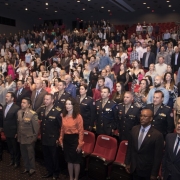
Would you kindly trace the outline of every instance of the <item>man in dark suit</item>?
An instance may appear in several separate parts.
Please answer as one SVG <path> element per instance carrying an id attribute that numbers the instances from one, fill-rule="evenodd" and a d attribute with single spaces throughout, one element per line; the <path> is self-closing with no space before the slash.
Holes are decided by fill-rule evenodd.
<path id="1" fill-rule="evenodd" d="M 135 126 L 132 130 L 130 136 L 130 138 L 128 142 L 128 146 L 125 160 L 126 170 L 127 172 L 132 174 L 133 180 L 156 180 L 158 175 L 159 170 L 162 158 L 164 144 L 164 140 L 162 134 L 150 125 L 153 119 L 153 112 L 149 109 L 144 109 L 141 111 L 140 120 L 140 125 Z"/>
<path id="2" fill-rule="evenodd" d="M 120 133 L 119 132 L 119 137 L 120 141 L 124 140 L 128 140 L 130 131 L 133 127 L 134 126 L 139 124 L 139 119 L 140 109 L 133 104 L 133 94 L 130 92 L 126 92 L 124 95 L 124 103 L 120 103 L 118 106 L 118 129 Z"/>
<path id="3" fill-rule="evenodd" d="M 32 105 L 32 109 L 37 112 L 38 112 L 38 110 L 41 106 L 43 103 L 44 97 L 46 93 L 47 95 L 47 92 L 43 89 L 42 88 L 42 80 L 38 79 L 35 84 L 36 84 L 36 88 L 32 93 L 31 97 Z"/>
<path id="4" fill-rule="evenodd" d="M 24 97 L 29 97 L 30 99 L 30 91 L 28 91 L 28 90 L 24 88 L 24 81 L 20 80 L 18 80 L 17 85 L 17 90 L 15 92 L 16 98 L 15 96 L 15 101 L 18 106 L 21 107 L 21 102 Z"/>
<path id="5" fill-rule="evenodd" d="M 118 119 L 117 114 L 117 106 L 115 102 L 111 100 L 109 100 L 110 93 L 110 89 L 108 87 L 104 87 L 101 91 L 101 98 L 103 98 L 95 102 L 96 113 L 95 117 L 96 121 L 96 132 L 99 136 L 99 134 L 112 135 L 113 131 L 117 128 L 117 123 Z"/>
<path id="6" fill-rule="evenodd" d="M 69 73 L 69 64 L 71 59 L 70 58 L 68 53 L 67 52 L 63 55 L 65 55 L 64 59 L 63 57 L 60 63 L 62 67 L 66 72 L 67 73 Z"/>
<path id="7" fill-rule="evenodd" d="M 53 176 L 53 179 L 57 179 L 59 175 L 59 171 L 58 152 L 59 154 L 58 148 L 57 146 L 59 142 L 59 138 L 60 134 L 59 131 L 61 127 L 61 118 L 60 113 L 61 111 L 59 107 L 55 107 L 54 104 L 54 96 L 51 94 L 46 94 L 44 98 L 44 106 L 41 106 L 40 110 L 38 114 L 39 120 L 43 121 L 42 122 L 41 133 L 43 150 L 45 165 L 47 169 L 48 173 L 41 177 L 44 178 L 48 178 L 52 176 Z"/>
<path id="8" fill-rule="evenodd" d="M 155 62 L 155 56 L 153 52 L 151 52 L 151 48 L 149 45 L 147 48 L 147 53 L 146 51 L 143 55 L 142 62 L 141 62 L 144 69 L 150 70 L 149 69 L 150 64 L 154 64 Z"/>
<path id="9" fill-rule="evenodd" d="M 173 72 L 179 71 L 178 70 L 180 66 L 180 57 L 179 48 L 177 47 L 176 46 L 175 51 L 172 55 L 171 60 L 171 65 Z"/>
<path id="10" fill-rule="evenodd" d="M 11 157 L 11 161 L 9 165 L 7 166 L 11 166 L 14 165 L 16 169 L 19 166 L 20 162 L 20 153 L 19 144 L 17 141 L 17 113 L 20 108 L 14 102 L 15 94 L 12 92 L 8 92 L 6 95 L 6 103 L 7 103 L 4 107 L 4 113 L 3 126 L 4 134 L 5 134 L 8 147 Z"/>
<path id="11" fill-rule="evenodd" d="M 153 117 L 152 126 L 156 128 L 157 130 L 163 134 L 164 138 L 168 133 L 172 133 L 174 130 L 174 121 L 173 116 L 172 109 L 168 106 L 163 105 L 164 97 L 164 95 L 162 91 L 158 90 L 154 92 L 153 99 L 153 103 L 146 106 L 146 108 L 150 109 L 154 114 Z"/>
<path id="12" fill-rule="evenodd" d="M 179 119 L 176 125 L 176 133 L 172 133 L 167 135 L 166 138 L 166 146 L 164 155 L 162 165 L 162 172 L 163 180 L 179 180 L 180 178 L 180 119 Z"/>

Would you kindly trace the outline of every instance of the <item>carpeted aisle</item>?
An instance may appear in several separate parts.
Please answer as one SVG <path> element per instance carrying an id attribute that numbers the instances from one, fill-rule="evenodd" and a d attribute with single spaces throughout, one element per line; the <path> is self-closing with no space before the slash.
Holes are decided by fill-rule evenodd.
<path id="1" fill-rule="evenodd" d="M 21 174 L 21 173 L 24 169 L 23 164 L 21 159 L 21 166 L 15 170 L 13 166 L 9 167 L 7 167 L 7 163 L 8 165 L 10 161 L 10 157 L 9 155 L 5 150 L 3 153 L 3 161 L 0 162 L 0 180 L 42 180 L 41 176 L 45 174 L 46 172 L 46 170 L 42 163 L 43 163 L 42 160 L 38 159 L 36 159 L 36 173 L 31 177 L 28 176 L 28 174 Z M 68 174 L 66 170 L 62 171 L 59 177 L 59 180 L 69 180 L 69 178 Z M 87 177 L 84 177 L 79 180 L 91 180 L 91 179 Z M 47 180 L 52 180 L 52 178 L 48 178 Z"/>

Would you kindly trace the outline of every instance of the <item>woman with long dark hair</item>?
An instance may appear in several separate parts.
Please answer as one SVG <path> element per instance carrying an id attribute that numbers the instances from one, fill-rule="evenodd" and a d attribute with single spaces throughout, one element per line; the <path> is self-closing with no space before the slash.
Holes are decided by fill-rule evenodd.
<path id="1" fill-rule="evenodd" d="M 79 94 L 81 94 L 76 97 L 77 102 L 80 104 L 80 111 L 83 119 L 83 123 L 84 129 L 90 131 L 88 130 L 92 130 L 92 128 L 94 125 L 95 106 L 93 104 L 93 99 L 91 97 L 87 96 L 88 86 L 85 84 L 81 85 L 80 84 Z"/>
<path id="2" fill-rule="evenodd" d="M 113 100 L 118 104 L 123 102 L 124 98 L 125 88 L 123 83 L 121 82 L 117 82 L 116 85 L 116 92 L 113 94 L 112 99 Z"/>
<path id="3" fill-rule="evenodd" d="M 59 142 L 64 151 L 65 160 L 67 161 L 68 165 L 68 169 L 70 177 L 70 180 L 74 180 L 78 180 L 78 178 L 80 170 L 80 166 L 82 155 L 83 137 L 84 133 L 82 116 L 80 114 L 80 110 L 79 105 L 75 99 L 73 98 L 68 98 L 65 103 L 65 107 L 62 114 L 62 123 L 60 137 Z M 75 175 L 75 179 L 73 177 L 73 170 Z"/>

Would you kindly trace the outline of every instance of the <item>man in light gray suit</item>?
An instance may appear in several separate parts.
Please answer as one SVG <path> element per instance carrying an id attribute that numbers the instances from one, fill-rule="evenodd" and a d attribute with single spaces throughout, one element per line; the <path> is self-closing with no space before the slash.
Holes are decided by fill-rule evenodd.
<path id="1" fill-rule="evenodd" d="M 18 141 L 20 144 L 20 148 L 21 152 L 25 167 L 25 170 L 21 173 L 24 174 L 29 172 L 29 176 L 32 176 L 35 172 L 35 156 L 34 149 L 35 143 L 37 139 L 39 128 L 38 117 L 36 113 L 30 109 L 31 103 L 31 99 L 27 97 L 26 99 L 26 97 L 22 99 L 21 108 L 18 112 L 18 119 L 17 117 L 18 124 L 17 133 Z"/>
<path id="2" fill-rule="evenodd" d="M 47 93 L 42 87 L 42 81 L 41 79 L 37 79 L 35 83 L 36 84 L 36 88 L 32 93 L 31 97 L 32 105 L 32 109 L 37 112 L 39 111 L 37 110 L 41 107 L 42 103 L 43 105 L 44 97 Z"/>

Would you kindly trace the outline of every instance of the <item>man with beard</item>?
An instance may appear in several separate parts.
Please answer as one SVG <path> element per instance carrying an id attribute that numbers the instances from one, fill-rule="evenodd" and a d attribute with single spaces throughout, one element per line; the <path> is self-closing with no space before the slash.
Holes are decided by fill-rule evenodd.
<path id="1" fill-rule="evenodd" d="M 161 76 L 156 76 L 154 82 L 154 88 L 152 88 L 149 92 L 147 100 L 147 104 L 149 104 L 153 103 L 153 100 L 154 92 L 158 90 L 162 91 L 164 95 L 163 102 L 164 105 L 168 105 L 167 104 L 169 100 L 169 93 L 163 86 L 163 80 Z"/>

